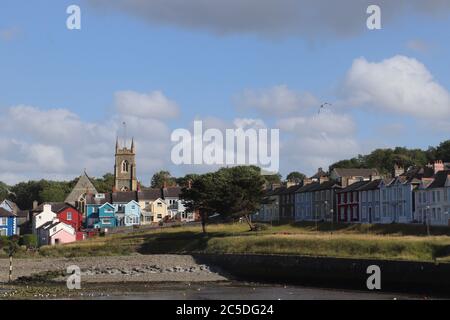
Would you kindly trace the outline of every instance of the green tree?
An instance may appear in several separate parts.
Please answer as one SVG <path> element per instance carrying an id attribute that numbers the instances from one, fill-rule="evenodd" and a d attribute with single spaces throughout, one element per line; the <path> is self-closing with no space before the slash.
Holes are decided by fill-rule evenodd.
<path id="1" fill-rule="evenodd" d="M 111 173 L 107 173 L 101 178 L 93 179 L 92 183 L 93 183 L 98 193 L 105 193 L 112 192 L 114 186 L 115 180 L 114 175 Z"/>
<path id="2" fill-rule="evenodd" d="M 221 191 L 224 187 L 220 185 L 224 184 L 223 177 L 216 173 L 208 173 L 202 175 L 196 176 L 192 181 L 190 188 L 186 187 L 182 188 L 181 199 L 183 199 L 188 212 L 198 212 L 200 216 L 203 233 L 206 233 L 206 226 L 208 218 L 213 214 L 218 213 L 221 207 Z"/>
<path id="3" fill-rule="evenodd" d="M 260 208 L 265 196 L 264 189 L 265 180 L 261 173 L 261 169 L 255 166 L 238 166 L 236 167 L 222 169 L 218 172 L 224 177 L 223 179 L 224 183 L 218 185 L 223 188 L 219 192 L 220 197 L 222 198 L 218 212 L 227 217 L 227 215 L 238 218 L 243 218 L 248 224 L 251 231 L 256 230 L 251 220 L 251 216 L 261 209 Z"/>
<path id="4" fill-rule="evenodd" d="M 165 185 L 168 186 L 172 186 L 176 184 L 175 178 L 171 176 L 170 172 L 166 171 L 160 171 L 156 173 L 152 176 L 151 183 L 151 187 L 154 188 L 161 188 Z"/>
<path id="5" fill-rule="evenodd" d="M 296 171 L 289 173 L 287 176 L 287 180 L 291 182 L 299 183 L 303 181 L 306 177 L 306 175 L 297 171 Z"/>
<path id="6" fill-rule="evenodd" d="M 445 162 L 450 162 L 450 140 L 448 140 L 443 142 L 436 148 L 436 152 L 435 156 L 436 160 L 441 160 Z"/>
<path id="7" fill-rule="evenodd" d="M 0 181 L 0 202 L 7 198 L 9 194 L 9 187 L 4 183 Z"/>

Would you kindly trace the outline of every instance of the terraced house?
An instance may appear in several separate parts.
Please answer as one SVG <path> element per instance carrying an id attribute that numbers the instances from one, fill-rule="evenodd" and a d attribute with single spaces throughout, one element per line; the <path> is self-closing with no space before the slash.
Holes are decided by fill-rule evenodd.
<path id="1" fill-rule="evenodd" d="M 419 222 L 421 223 L 440 226 L 450 226 L 450 170 L 444 170 L 436 173 L 432 178 L 424 179 L 416 191 L 416 195 L 415 199 L 416 203 L 416 216 Z"/>

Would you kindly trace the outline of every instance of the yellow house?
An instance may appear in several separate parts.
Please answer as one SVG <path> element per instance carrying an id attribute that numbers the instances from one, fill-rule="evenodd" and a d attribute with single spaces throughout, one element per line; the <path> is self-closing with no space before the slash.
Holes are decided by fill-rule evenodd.
<path id="1" fill-rule="evenodd" d="M 142 191 L 138 192 L 138 202 L 141 209 L 141 224 L 146 225 L 154 223 L 158 223 L 165 218 L 168 214 L 168 207 L 166 203 L 161 196 L 161 189 L 149 189 Z"/>

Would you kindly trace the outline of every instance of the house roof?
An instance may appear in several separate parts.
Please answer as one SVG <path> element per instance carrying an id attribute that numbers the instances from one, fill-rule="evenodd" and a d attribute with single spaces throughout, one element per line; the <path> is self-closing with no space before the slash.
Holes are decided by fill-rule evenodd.
<path id="1" fill-rule="evenodd" d="M 334 171 L 338 177 L 367 177 L 379 175 L 379 174 L 378 170 L 374 168 L 370 169 L 358 168 L 334 168 Z"/>
<path id="2" fill-rule="evenodd" d="M 10 212 L 7 210 L 3 208 L 0 208 L 0 217 L 8 217 L 17 216 L 14 213 Z"/>
<path id="3" fill-rule="evenodd" d="M 320 183 L 319 182 L 315 182 L 313 183 L 307 184 L 303 186 L 296 191 L 298 193 L 302 193 L 314 191 L 320 187 Z"/>
<path id="4" fill-rule="evenodd" d="M 86 204 L 91 205 L 101 205 L 108 202 L 109 203 L 113 202 L 112 201 L 112 197 L 110 193 L 106 193 L 104 194 L 95 194 L 97 195 L 92 194 L 88 194 L 86 197 Z M 99 197 L 102 195 L 104 197 Z"/>
<path id="5" fill-rule="evenodd" d="M 129 192 L 113 192 L 112 195 L 112 203 L 128 203 L 131 201 L 137 201 L 138 198 L 137 193 L 136 191 L 133 191 Z"/>
<path id="6" fill-rule="evenodd" d="M 166 187 L 168 188 L 163 188 L 163 196 L 164 198 L 168 197 L 173 198 L 179 198 L 180 194 L 181 194 L 182 188 L 180 187 Z"/>
<path id="7" fill-rule="evenodd" d="M 367 184 L 373 183 L 372 182 L 374 181 L 360 181 L 356 182 L 343 189 L 337 191 L 338 193 L 342 193 L 356 191 L 360 191 L 358 190 Z"/>
<path id="8" fill-rule="evenodd" d="M 17 213 L 22 210 L 18 207 L 18 205 L 12 201 L 5 199 L 4 202 L 12 209 L 13 213 L 17 214 Z"/>
<path id="9" fill-rule="evenodd" d="M 303 186 L 299 185 L 292 185 L 294 186 L 286 187 L 281 187 L 278 193 L 279 194 L 281 195 L 294 193 Z"/>
<path id="10" fill-rule="evenodd" d="M 43 203 L 39 205 L 39 206 L 32 210 L 33 213 L 39 213 L 43 211 L 44 209 L 44 205 L 48 204 L 51 205 L 51 209 L 54 213 L 58 213 L 64 209 L 68 207 L 73 207 L 69 204 L 64 202 L 54 202 L 50 203 Z"/>
<path id="11" fill-rule="evenodd" d="M 319 168 L 316 174 L 315 174 L 309 179 L 318 179 L 322 177 L 326 177 L 328 175 L 327 172 L 323 171 L 323 169 L 321 168 Z"/>
<path id="12" fill-rule="evenodd" d="M 379 186 L 382 181 L 382 179 L 378 179 L 376 180 L 370 181 L 362 185 L 362 186 L 358 188 L 358 191 L 365 191 L 374 190 L 378 189 Z"/>
<path id="13" fill-rule="evenodd" d="M 157 200 L 157 199 L 162 197 L 161 189 L 155 188 L 149 188 L 151 189 L 146 189 L 139 192 L 138 193 L 138 200 L 141 201 L 152 201 Z"/>
<path id="14" fill-rule="evenodd" d="M 446 182 L 448 178 L 450 175 L 450 170 L 443 170 L 445 171 L 441 171 L 435 174 L 434 179 L 434 181 L 427 187 L 430 188 L 441 188 L 445 187 Z"/>
<path id="15" fill-rule="evenodd" d="M 341 189 L 341 186 L 334 181 L 325 181 L 315 188 L 313 191 L 317 191 L 326 190 L 337 188 Z"/>
<path id="16" fill-rule="evenodd" d="M 86 172 L 83 172 L 83 173 L 78 180 L 75 186 L 65 200 L 65 202 L 74 204 L 75 202 L 79 201 L 80 197 L 85 194 L 96 194 L 97 192 L 96 188 L 95 187 L 88 176 Z"/>

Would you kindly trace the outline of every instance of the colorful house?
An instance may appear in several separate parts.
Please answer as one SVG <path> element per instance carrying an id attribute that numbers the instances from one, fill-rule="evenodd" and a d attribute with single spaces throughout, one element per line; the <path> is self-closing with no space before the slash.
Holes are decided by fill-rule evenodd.
<path id="1" fill-rule="evenodd" d="M 134 191 L 129 192 L 113 192 L 111 195 L 112 202 L 111 203 L 115 208 L 116 212 L 116 216 L 117 226 L 132 226 L 140 224 L 140 208 L 138 202 L 138 192 Z"/>
<path id="2" fill-rule="evenodd" d="M 11 212 L 2 207 L 0 207 L 0 236 L 12 236 L 17 234 L 16 220 L 16 216 Z"/>
<path id="3" fill-rule="evenodd" d="M 151 189 L 146 189 L 138 192 L 138 201 L 141 211 L 141 218 L 140 220 L 142 225 L 153 224 L 153 218 L 152 205 L 156 200 L 161 199 L 161 189 L 157 188 L 149 188 Z"/>
<path id="4" fill-rule="evenodd" d="M 82 230 L 83 214 L 74 207 L 69 204 L 67 204 L 64 208 L 56 212 L 58 220 L 68 225 L 69 225 L 75 230 L 76 234 L 76 239 L 77 241 L 84 240 L 85 238 L 85 234 Z"/>
<path id="5" fill-rule="evenodd" d="M 50 204 L 43 204 L 42 207 L 42 211 L 37 211 L 33 213 L 33 234 L 37 234 L 38 229 L 49 222 L 52 222 L 56 217 L 56 213 L 52 211 L 52 205 Z"/>
<path id="6" fill-rule="evenodd" d="M 38 241 L 40 246 L 45 245 L 55 245 L 76 242 L 76 230 L 70 225 L 56 219 L 52 221 L 50 221 L 39 227 L 37 232 L 38 236 Z"/>
<path id="7" fill-rule="evenodd" d="M 115 206 L 109 203 L 104 204 L 98 208 L 97 212 L 98 216 L 98 221 L 94 226 L 95 229 L 108 229 L 117 227 L 116 210 Z"/>
<path id="8" fill-rule="evenodd" d="M 380 187 L 386 182 L 382 179 L 378 179 L 367 183 L 358 189 L 359 195 L 359 212 L 361 213 L 360 222 L 365 223 L 378 223 L 382 222 L 381 211 L 381 194 Z"/>
<path id="9" fill-rule="evenodd" d="M 99 209 L 105 204 L 108 203 L 108 204 L 112 203 L 111 194 L 97 193 L 99 194 L 90 194 L 86 195 L 86 208 L 85 213 L 86 211 L 85 227 L 89 229 L 96 228 L 94 227 L 100 223 Z M 115 216 L 114 219 L 115 221 Z"/>
<path id="10" fill-rule="evenodd" d="M 359 191 L 357 190 L 371 181 L 360 181 L 352 184 L 347 187 L 340 190 L 336 191 L 337 201 L 337 221 L 345 223 L 356 223 L 360 222 L 360 211 L 359 213 L 360 204 Z"/>

